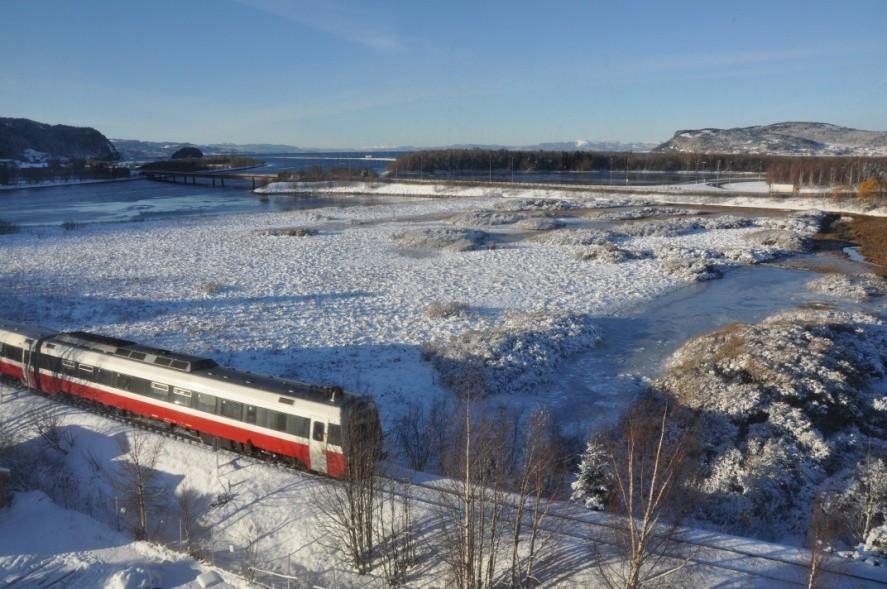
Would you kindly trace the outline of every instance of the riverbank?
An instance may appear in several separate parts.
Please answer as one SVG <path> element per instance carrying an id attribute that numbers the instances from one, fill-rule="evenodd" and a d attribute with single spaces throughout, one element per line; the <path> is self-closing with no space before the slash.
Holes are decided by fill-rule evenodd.
<path id="1" fill-rule="evenodd" d="M 486 198 L 499 196 L 509 198 L 545 198 L 552 199 L 622 195 L 639 198 L 639 204 L 646 202 L 665 204 L 696 205 L 713 205 L 731 207 L 791 210 L 822 210 L 832 212 L 887 217 L 887 202 L 872 200 L 863 201 L 851 195 L 834 197 L 830 191 L 808 191 L 798 195 L 783 195 L 762 191 L 763 182 L 735 182 L 722 189 L 710 184 L 685 184 L 650 186 L 615 186 L 511 183 L 426 180 L 388 180 L 371 182 L 275 182 L 254 190 L 258 194 L 355 194 L 443 198 Z"/>

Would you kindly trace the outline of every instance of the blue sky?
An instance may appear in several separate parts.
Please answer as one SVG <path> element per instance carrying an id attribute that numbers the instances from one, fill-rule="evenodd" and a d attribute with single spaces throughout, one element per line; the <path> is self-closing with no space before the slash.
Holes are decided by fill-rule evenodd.
<path id="1" fill-rule="evenodd" d="M 887 131 L 887 2 L 882 0 L 645 2 L 621 1 L 377 1 L 358 2 L 307 0 L 0 0 L 0 115 L 28 117 L 47 122 L 94 126 L 111 137 L 200 142 L 274 142 L 316 147 L 358 147 L 468 143 L 524 144 L 584 138 L 629 141 L 662 141 L 681 128 L 746 126 L 787 120 L 812 120 Z"/>

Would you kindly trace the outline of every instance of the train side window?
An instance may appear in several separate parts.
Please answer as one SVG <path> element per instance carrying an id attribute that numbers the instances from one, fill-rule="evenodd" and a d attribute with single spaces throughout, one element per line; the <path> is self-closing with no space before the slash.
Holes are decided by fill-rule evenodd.
<path id="1" fill-rule="evenodd" d="M 216 399 L 214 396 L 200 393 L 198 393 L 198 403 L 197 408 L 203 411 L 211 413 L 216 413 Z"/>
<path id="2" fill-rule="evenodd" d="M 341 437 L 341 426 L 337 424 L 330 424 L 328 431 L 328 443 L 337 446 L 342 446 Z"/>
<path id="3" fill-rule="evenodd" d="M 172 399 L 175 404 L 190 407 L 191 405 L 192 394 L 191 391 L 175 387 L 173 390 L 173 395 Z"/>
<path id="4" fill-rule="evenodd" d="M 240 403 L 224 399 L 220 399 L 220 414 L 231 419 L 242 420 L 242 404 Z"/>
<path id="5" fill-rule="evenodd" d="M 94 368 L 93 367 L 88 365 L 80 364 L 79 366 L 79 370 L 84 373 L 93 374 L 94 370 Z"/>
<path id="6" fill-rule="evenodd" d="M 313 431 L 312 440 L 321 442 L 324 441 L 324 423 L 315 421 L 313 427 Z"/>
<path id="7" fill-rule="evenodd" d="M 255 406 L 247 405 L 246 404 L 244 414 L 244 421 L 251 424 L 257 424 L 257 410 Z"/>
<path id="8" fill-rule="evenodd" d="M 128 376 L 128 375 L 117 373 L 116 378 L 116 387 L 124 390 L 131 391 L 132 385 L 131 377 Z"/>
<path id="9" fill-rule="evenodd" d="M 286 431 L 286 415 L 277 411 L 269 410 L 265 410 L 264 423 L 262 423 L 263 426 L 272 429 L 283 432 Z"/>
<path id="10" fill-rule="evenodd" d="M 72 361 L 63 359 L 62 362 L 62 367 L 65 369 L 70 370 L 74 370 L 76 366 L 76 364 Z"/>
<path id="11" fill-rule="evenodd" d="M 168 400 L 169 394 L 169 385 L 163 384 L 161 383 L 151 382 L 148 392 L 149 395 L 160 400 Z"/>
<path id="12" fill-rule="evenodd" d="M 308 439 L 310 427 L 310 420 L 303 417 L 292 415 L 287 415 L 287 427 L 286 429 L 287 433 Z"/>

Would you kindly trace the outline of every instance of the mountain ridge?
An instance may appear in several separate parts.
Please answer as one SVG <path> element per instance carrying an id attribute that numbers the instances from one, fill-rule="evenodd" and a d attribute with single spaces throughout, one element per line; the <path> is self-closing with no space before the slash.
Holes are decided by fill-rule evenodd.
<path id="1" fill-rule="evenodd" d="M 92 127 L 80 127 L 67 125 L 43 123 L 24 118 L 0 117 L 0 159 L 5 159 L 29 163 L 40 163 L 52 160 L 117 160 L 120 156 L 111 141 L 100 132 Z"/>
<path id="2" fill-rule="evenodd" d="M 682 152 L 793 155 L 872 156 L 887 156 L 887 132 L 862 130 L 822 122 L 789 121 L 763 125 L 723 129 L 717 128 L 685 129 L 676 131 L 672 138 L 655 148 L 659 152 Z"/>

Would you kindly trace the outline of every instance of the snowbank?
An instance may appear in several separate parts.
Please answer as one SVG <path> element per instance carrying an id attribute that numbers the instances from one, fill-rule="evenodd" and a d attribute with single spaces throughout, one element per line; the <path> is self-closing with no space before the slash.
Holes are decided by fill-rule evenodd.
<path id="1" fill-rule="evenodd" d="M 502 393 L 508 394 L 533 392 L 551 376 L 552 372 L 565 358 L 591 347 L 599 341 L 598 330 L 588 316 L 560 315 L 542 312 L 529 314 L 511 313 L 488 329 L 470 331 L 445 340 L 434 340 L 425 347 L 425 355 L 432 363 L 447 387 L 458 392 L 481 392 L 488 395 Z"/>
<path id="2" fill-rule="evenodd" d="M 402 247 L 428 249 L 446 249 L 454 251 L 468 251 L 483 247 L 489 235 L 483 231 L 466 229 L 434 228 L 423 228 L 395 233 L 390 236 L 391 241 Z"/>
<path id="3" fill-rule="evenodd" d="M 887 413 L 881 401 L 886 392 L 878 386 L 887 374 L 887 325 L 876 317 L 866 314 L 804 310 L 778 314 L 756 325 L 733 325 L 687 342 L 672 356 L 664 375 L 654 383 L 655 388 L 697 412 L 703 421 L 698 429 L 703 445 L 711 449 L 700 466 L 698 487 L 704 495 L 696 516 L 731 531 L 774 537 L 805 531 L 814 492 L 832 478 L 842 483 L 845 469 L 853 466 L 868 443 L 879 445 L 887 433 Z"/>
<path id="4" fill-rule="evenodd" d="M 858 275 L 850 275 L 831 273 L 815 279 L 807 284 L 807 288 L 813 291 L 832 296 L 846 298 L 858 301 L 864 301 L 887 294 L 887 279 L 874 274 Z"/>

